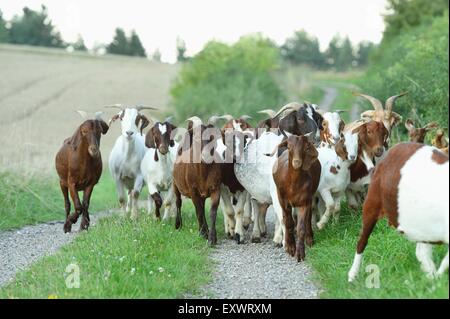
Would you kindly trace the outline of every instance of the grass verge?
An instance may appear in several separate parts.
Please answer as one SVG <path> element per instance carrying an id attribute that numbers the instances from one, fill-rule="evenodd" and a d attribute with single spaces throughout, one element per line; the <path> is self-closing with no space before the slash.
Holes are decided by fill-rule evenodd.
<path id="1" fill-rule="evenodd" d="M 400 235 L 392 228 L 388 227 L 386 219 L 379 221 L 370 239 L 364 255 L 363 263 L 358 279 L 352 283 L 347 283 L 347 273 L 352 263 L 361 226 L 361 211 L 354 215 L 343 205 L 341 217 L 338 223 L 329 223 L 323 231 L 315 231 L 316 244 L 307 252 L 307 259 L 314 269 L 316 278 L 325 291 L 321 294 L 321 298 L 355 298 L 359 299 L 376 298 L 449 298 L 448 272 L 440 279 L 432 281 L 425 277 L 415 256 L 415 244 Z M 365 272 L 367 265 L 375 265 L 379 268 L 380 288 L 368 288 L 365 281 L 371 281 L 370 276 L 373 272 Z M 448 249 L 446 245 L 434 247 L 434 255 L 435 263 L 439 265 Z"/>
<path id="2" fill-rule="evenodd" d="M 0 173 L 0 230 L 4 230 L 18 228 L 27 225 L 40 223 L 55 220 L 61 220 L 65 218 L 64 203 L 58 180 L 56 177 L 30 176 L 21 176 L 14 173 Z M 91 201 L 90 212 L 94 212 L 113 207 L 117 202 L 115 187 L 109 172 L 104 171 L 100 180 L 94 189 Z"/>
<path id="3" fill-rule="evenodd" d="M 208 258 L 210 249 L 206 241 L 198 236 L 198 229 L 193 207 L 190 202 L 185 201 L 183 211 L 183 228 L 179 231 L 175 230 L 173 220 L 166 224 L 155 221 L 145 213 L 136 221 L 118 216 L 101 219 L 98 224 L 87 232 L 83 232 L 70 244 L 61 248 L 55 255 L 42 258 L 28 270 L 18 273 L 15 280 L 0 290 L 0 298 L 181 298 L 186 293 L 195 293 L 200 287 L 211 279 L 211 262 Z M 72 264 L 79 266 L 80 288 L 66 288 L 66 280 L 71 272 L 67 273 L 65 268 Z M 218 214 L 217 235 L 223 236 L 223 225 L 220 213 Z"/>

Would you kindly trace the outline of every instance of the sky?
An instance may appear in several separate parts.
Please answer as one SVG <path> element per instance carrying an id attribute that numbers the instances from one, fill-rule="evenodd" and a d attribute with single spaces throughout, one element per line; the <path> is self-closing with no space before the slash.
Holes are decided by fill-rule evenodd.
<path id="1" fill-rule="evenodd" d="M 183 0 L 52 0 L 1 0 L 0 5 L 4 18 L 9 20 L 16 14 L 20 14 L 24 6 L 39 10 L 41 4 L 46 5 L 53 24 L 57 27 L 65 41 L 75 41 L 80 33 L 87 47 L 91 48 L 95 43 L 110 43 L 116 27 L 122 27 L 125 31 L 136 30 L 147 52 L 151 55 L 157 48 L 161 52 L 163 61 L 171 63 L 176 61 L 176 40 L 178 36 L 185 41 L 187 48 L 187 55 L 193 55 L 200 51 L 206 42 L 213 39 L 230 43 L 237 41 L 242 35 L 259 32 L 269 37 L 280 45 L 297 30 L 303 29 L 319 39 L 321 49 L 325 50 L 332 37 L 337 33 L 343 36 L 348 36 L 353 43 L 365 40 L 380 43 L 384 26 L 382 14 L 386 13 L 387 0 Z"/>

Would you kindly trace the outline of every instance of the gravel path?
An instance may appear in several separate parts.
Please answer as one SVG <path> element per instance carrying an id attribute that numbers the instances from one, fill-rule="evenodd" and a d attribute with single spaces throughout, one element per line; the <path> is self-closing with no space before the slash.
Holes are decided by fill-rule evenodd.
<path id="1" fill-rule="evenodd" d="M 329 111 L 331 108 L 331 106 L 338 95 L 338 92 L 336 88 L 332 87 L 323 87 L 322 89 L 325 91 L 324 96 L 322 100 L 319 105 L 320 108 L 325 111 Z"/>
<path id="2" fill-rule="evenodd" d="M 30 226 L 26 226 L 18 230 L 0 232 L 0 287 L 14 278 L 15 274 L 19 271 L 26 268 L 43 256 L 50 255 L 56 252 L 62 246 L 72 241 L 78 233 L 80 218 L 77 224 L 72 225 L 72 232 L 65 234 L 63 231 L 63 221 L 58 221 Z M 109 215 L 112 213 L 108 211 L 94 214 L 90 216 L 91 220 L 91 227 L 95 224 L 98 219 Z"/>
<path id="3" fill-rule="evenodd" d="M 318 298 L 319 289 L 313 282 L 311 278 L 312 271 L 308 265 L 303 262 L 299 263 L 293 258 L 287 255 L 283 248 L 276 248 L 272 242 L 275 218 L 272 208 L 270 208 L 267 214 L 268 235 L 259 243 L 250 243 L 251 230 L 247 231 L 244 244 L 238 245 L 234 240 L 224 239 L 219 242 L 211 257 L 217 265 L 212 282 L 201 289 L 200 296 L 186 296 L 190 298 L 213 298 L 228 299 L 237 298 L 244 299 L 249 298 L 272 299 L 305 299 Z"/>

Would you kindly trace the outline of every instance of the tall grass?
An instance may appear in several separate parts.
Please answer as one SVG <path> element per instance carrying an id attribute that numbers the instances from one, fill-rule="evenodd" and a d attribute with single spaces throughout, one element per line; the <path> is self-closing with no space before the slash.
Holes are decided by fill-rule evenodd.
<path id="1" fill-rule="evenodd" d="M 44 175 L 29 175 L 25 176 L 15 173 L 2 172 L 0 175 L 0 230 L 11 229 L 33 224 L 56 220 L 61 220 L 65 218 L 64 203 L 63 197 L 59 185 L 59 180 L 55 177 L 51 177 Z M 117 206 L 117 198 L 114 184 L 109 172 L 105 171 L 102 176 L 99 182 L 94 189 L 91 199 L 90 211 L 92 213 Z"/>

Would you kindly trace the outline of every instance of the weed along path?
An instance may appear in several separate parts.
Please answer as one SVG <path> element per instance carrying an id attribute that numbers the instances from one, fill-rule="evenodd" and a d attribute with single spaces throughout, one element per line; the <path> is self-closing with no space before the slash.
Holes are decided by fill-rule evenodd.
<path id="1" fill-rule="evenodd" d="M 270 207 L 267 216 L 268 235 L 259 243 L 251 243 L 250 237 L 251 233 L 251 226 L 245 235 L 245 243 L 238 245 L 234 240 L 222 239 L 212 253 L 211 258 L 216 265 L 212 282 L 202 288 L 200 295 L 186 296 L 192 298 L 213 298 L 230 299 L 237 298 L 286 299 L 291 298 L 306 299 L 319 298 L 319 289 L 312 280 L 312 270 L 306 262 L 299 263 L 293 258 L 287 255 L 283 248 L 277 248 L 272 241 L 274 232 L 275 218 L 274 211 Z"/>
<path id="2" fill-rule="evenodd" d="M 0 286 L 4 285 L 11 280 L 12 280 L 17 272 L 26 268 L 43 256 L 50 255 L 56 252 L 62 246 L 71 242 L 78 233 L 80 218 L 78 222 L 72 226 L 72 232 L 65 234 L 63 230 L 64 221 L 58 221 L 29 226 L 26 226 L 20 229 L 0 232 Z M 111 212 L 107 211 L 90 215 L 91 223 L 91 228 L 101 218 L 111 215 Z"/>

